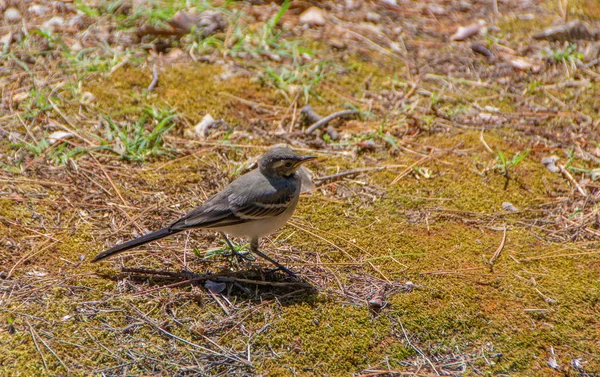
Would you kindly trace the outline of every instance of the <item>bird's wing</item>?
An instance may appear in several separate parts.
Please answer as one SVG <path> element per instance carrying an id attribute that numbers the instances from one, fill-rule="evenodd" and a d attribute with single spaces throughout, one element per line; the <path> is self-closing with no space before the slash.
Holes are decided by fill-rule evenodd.
<path id="1" fill-rule="evenodd" d="M 298 194 L 300 188 L 296 185 L 290 184 L 286 181 L 278 182 L 272 182 L 261 175 L 247 178 L 241 177 L 224 190 L 211 198 L 171 225 L 171 229 L 183 229 L 196 227 L 209 228 L 215 228 L 229 226 L 274 217 L 283 213 L 289 206 Z"/>

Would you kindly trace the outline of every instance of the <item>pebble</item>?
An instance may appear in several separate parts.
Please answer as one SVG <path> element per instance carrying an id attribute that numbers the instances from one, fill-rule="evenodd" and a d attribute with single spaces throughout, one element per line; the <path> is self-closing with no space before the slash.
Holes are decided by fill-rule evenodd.
<path id="1" fill-rule="evenodd" d="M 61 17 L 57 16 L 50 19 L 42 24 L 41 29 L 46 30 L 52 32 L 56 31 L 56 30 L 64 25 L 64 19 Z"/>
<path id="2" fill-rule="evenodd" d="M 20 12 L 15 8 L 9 8 L 5 10 L 4 15 L 5 21 L 10 24 L 14 23 L 18 23 L 21 19 L 22 17 Z"/>
<path id="3" fill-rule="evenodd" d="M 309 8 L 304 12 L 300 15 L 299 19 L 301 24 L 312 26 L 322 26 L 326 23 L 324 11 L 322 9 L 313 6 Z"/>

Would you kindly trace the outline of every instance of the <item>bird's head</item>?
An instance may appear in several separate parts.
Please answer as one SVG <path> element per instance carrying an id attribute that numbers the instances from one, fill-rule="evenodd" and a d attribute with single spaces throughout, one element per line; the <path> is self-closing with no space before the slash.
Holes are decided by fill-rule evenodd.
<path id="1" fill-rule="evenodd" d="M 259 159 L 259 169 L 265 174 L 271 176 L 275 175 L 276 176 L 289 177 L 296 173 L 302 164 L 308 161 L 315 159 L 317 157 L 307 156 L 301 156 L 286 146 L 277 146 L 272 148 Z"/>

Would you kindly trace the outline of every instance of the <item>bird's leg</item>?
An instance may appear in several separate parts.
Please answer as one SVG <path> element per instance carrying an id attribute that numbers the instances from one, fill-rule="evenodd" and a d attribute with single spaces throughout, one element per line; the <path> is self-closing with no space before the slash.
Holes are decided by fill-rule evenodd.
<path id="1" fill-rule="evenodd" d="M 251 261 L 255 260 L 255 258 L 249 257 L 237 251 L 235 247 L 224 232 L 220 232 L 220 233 L 223 237 L 228 245 L 231 251 L 231 254 L 225 254 L 225 256 L 235 256 L 238 260 L 243 261 Z"/>
<path id="2" fill-rule="evenodd" d="M 292 277 L 296 277 L 296 275 L 291 271 L 281 264 L 260 251 L 258 250 L 259 244 L 259 239 L 257 238 L 252 238 L 251 241 L 250 247 L 252 252 L 259 256 L 275 265 L 278 269 L 283 271 L 285 272 Z"/>

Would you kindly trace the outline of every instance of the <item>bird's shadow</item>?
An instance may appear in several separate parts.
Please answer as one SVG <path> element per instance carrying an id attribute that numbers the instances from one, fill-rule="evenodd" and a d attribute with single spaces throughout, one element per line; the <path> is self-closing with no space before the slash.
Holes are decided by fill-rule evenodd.
<path id="1" fill-rule="evenodd" d="M 260 301 L 275 298 L 283 305 L 313 300 L 319 289 L 299 275 L 292 277 L 280 271 L 263 268 L 254 268 L 235 271 L 225 270 L 213 273 L 196 273 L 189 271 L 177 271 L 154 270 L 142 268 L 122 268 L 121 273 L 111 278 L 118 281 L 125 279 L 135 282 L 147 284 L 151 287 L 144 291 L 148 293 L 162 289 L 177 289 L 192 286 L 202 287 L 212 294 L 219 294 L 231 297 L 238 297 L 244 300 L 255 300 Z"/>

